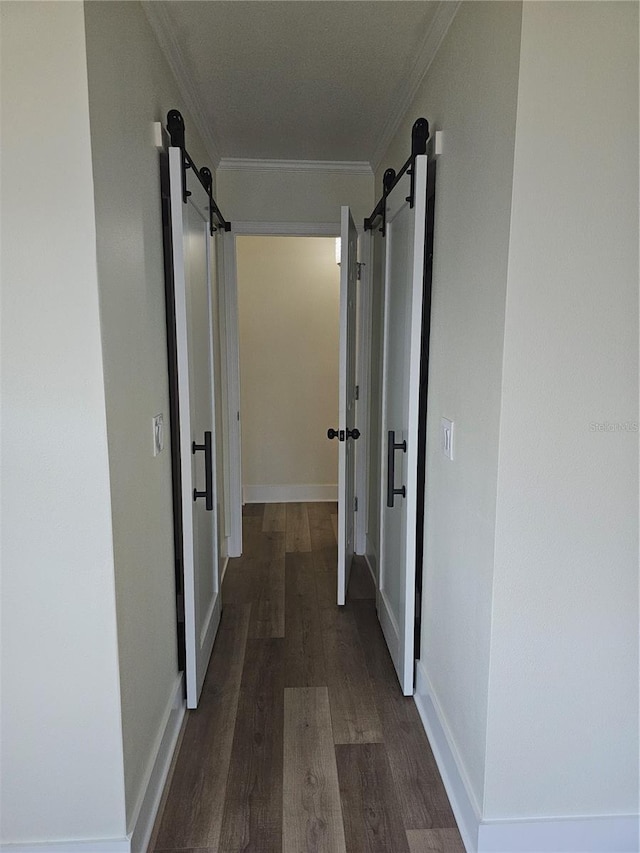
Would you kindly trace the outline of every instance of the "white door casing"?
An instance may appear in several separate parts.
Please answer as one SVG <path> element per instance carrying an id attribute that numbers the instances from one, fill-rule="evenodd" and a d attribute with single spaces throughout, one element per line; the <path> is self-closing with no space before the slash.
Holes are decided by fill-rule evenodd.
<path id="1" fill-rule="evenodd" d="M 370 231 L 364 231 L 359 238 L 358 257 L 360 258 L 357 294 L 358 315 L 357 322 L 357 345 L 358 349 L 357 370 L 357 383 L 358 391 L 356 407 L 357 423 L 360 434 L 356 447 L 356 494 L 358 498 L 358 511 L 355 517 L 355 552 L 360 555 L 366 555 L 366 542 L 369 499 L 369 428 L 371 341 L 371 267 L 372 243 Z"/>
<path id="2" fill-rule="evenodd" d="M 337 604 L 345 604 L 355 543 L 354 505 L 355 497 L 355 453 L 354 438 L 350 437 L 350 432 L 356 428 L 356 403 L 355 399 L 356 371 L 357 276 L 357 250 L 358 238 L 357 231 L 348 207 L 341 207 L 341 246 L 339 348 L 339 435 L 338 462 L 338 565 Z"/>
<path id="3" fill-rule="evenodd" d="M 412 695 L 414 687 L 414 628 L 415 606 L 417 474 L 418 452 L 418 411 L 420 375 L 425 232 L 426 222 L 427 156 L 421 155 L 415 158 L 415 203 L 412 209 L 407 201 L 410 191 L 410 178 L 406 173 L 387 197 L 384 321 L 383 352 L 381 493 L 380 534 L 380 569 L 377 605 L 380 622 L 404 695 Z M 393 507 L 388 506 L 388 488 L 400 490 L 403 486 L 406 494 L 393 494 Z M 388 448 L 392 439 L 396 449 Z"/>
<path id="4" fill-rule="evenodd" d="M 187 707 L 196 708 L 221 615 L 221 600 L 218 565 L 217 492 L 213 330 L 212 257 L 209 230 L 209 207 L 208 196 L 197 180 L 190 182 L 191 193 L 185 205 L 182 194 L 182 150 L 171 146 L 169 153 L 170 194 L 177 353 L 182 508 Z M 207 485 L 210 497 L 207 502 L 202 496 L 194 500 L 194 491 L 204 492 Z M 205 448 L 207 432 L 210 437 L 210 453 L 196 447 Z"/>
<path id="5" fill-rule="evenodd" d="M 303 236 L 336 237 L 340 234 L 340 223 L 272 222 L 234 221 L 232 231 L 224 234 L 224 313 L 225 333 L 224 337 L 228 410 L 226 421 L 227 426 L 228 470 L 228 557 L 240 556 L 242 552 L 242 474 L 241 441 L 242 420 L 240 382 L 240 353 L 238 311 L 237 261 L 236 238 L 240 236 Z"/>

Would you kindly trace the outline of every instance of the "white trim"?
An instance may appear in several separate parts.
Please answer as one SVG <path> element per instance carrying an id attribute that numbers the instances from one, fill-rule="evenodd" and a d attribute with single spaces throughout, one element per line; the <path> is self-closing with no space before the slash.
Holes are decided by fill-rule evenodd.
<path id="1" fill-rule="evenodd" d="M 375 571 L 369 557 L 369 554 L 365 552 L 364 557 L 367 566 L 371 576 L 374 586 L 377 592 L 377 580 Z"/>
<path id="2" fill-rule="evenodd" d="M 164 715 L 163 723 L 160 728 L 157 744 L 137 806 L 134 812 L 135 816 L 131 824 L 133 828 L 130 834 L 131 841 L 130 845 L 131 853 L 143 853 L 147 850 L 180 733 L 185 714 L 186 706 L 184 699 L 183 676 L 180 672 L 175 681 L 175 685 Z"/>
<path id="3" fill-rule="evenodd" d="M 238 221 L 234 220 L 232 224 L 232 233 L 237 236 L 293 236 L 336 237 L 340 236 L 340 223 L 276 222 Z"/>
<path id="4" fill-rule="evenodd" d="M 338 489 L 337 484 L 305 484 L 301 485 L 274 484 L 270 485 L 243 485 L 244 503 L 277 503 L 300 502 L 336 502 L 338 498 Z"/>
<path id="5" fill-rule="evenodd" d="M 338 161 L 316 160 L 257 159 L 245 158 L 222 158 L 216 168 L 220 171 L 257 171 L 302 172 L 318 172 L 373 176 L 373 171 L 369 162 L 365 161 Z"/>
<path id="6" fill-rule="evenodd" d="M 242 554 L 242 478 L 240 400 L 239 328 L 238 317 L 236 254 L 235 237 L 231 232 L 225 232 L 223 245 L 224 261 L 224 305 L 225 313 L 222 321 L 225 326 L 224 338 L 227 398 L 226 422 L 228 459 L 226 469 L 228 475 L 229 515 L 228 555 L 235 558 Z"/>
<path id="7" fill-rule="evenodd" d="M 185 62 L 176 34 L 177 30 L 166 5 L 152 0 L 142 0 L 141 4 L 160 47 L 174 75 L 178 89 L 183 98 L 187 109 L 212 159 L 214 169 L 220 161 L 218 145 L 213 132 L 211 118 L 197 93 L 197 88 Z"/>
<path id="8" fill-rule="evenodd" d="M 229 563 L 229 556 L 226 556 L 223 562 L 221 574 L 220 582 L 221 588 L 223 583 Z"/>
<path id="9" fill-rule="evenodd" d="M 400 632 L 391 606 L 385 592 L 378 586 L 376 599 L 378 618 L 397 674 L 396 662 L 398 659 L 400 647 Z"/>
<path id="10" fill-rule="evenodd" d="M 531 820 L 481 821 L 478 835 L 478 853 L 561 853 L 636 853 L 639 849 L 639 815 L 604 815 L 591 817 L 541 818 Z"/>
<path id="11" fill-rule="evenodd" d="M 228 556 L 229 550 L 231 531 L 230 451 L 229 444 L 230 428 L 231 424 L 228 392 L 229 388 L 229 374 L 227 336 L 227 311 L 225 267 L 225 239 L 227 232 L 217 230 L 214 241 L 216 265 L 215 287 L 217 327 L 214 332 L 218 335 L 220 359 L 219 371 L 220 379 L 220 407 L 222 457 L 219 461 L 222 474 L 222 501 L 224 525 L 219 532 L 220 557 Z"/>
<path id="12" fill-rule="evenodd" d="M 69 840 L 52 842 L 26 843 L 10 843 L 0 845 L 0 853 L 130 853 L 130 838 L 126 838 Z"/>
<path id="13" fill-rule="evenodd" d="M 186 709 L 184 694 L 183 673 L 176 676 L 173 690 L 165 710 L 153 753 L 131 822 L 132 829 L 125 838 L 72 840 L 49 842 L 4 844 L 0 846 L 1 853 L 146 853 L 152 833 L 182 727 Z"/>
<path id="14" fill-rule="evenodd" d="M 538 817 L 530 819 L 481 820 L 478 805 L 445 717 L 438 703 L 433 686 L 422 662 L 418 660 L 416 668 L 416 691 L 414 699 L 438 767 L 466 849 L 470 853 L 587 853 L 638 853 L 640 815 L 605 815 L 569 817 Z"/>
<path id="15" fill-rule="evenodd" d="M 340 235 L 340 223 L 276 222 L 234 221 L 231 232 L 225 233 L 224 252 L 225 315 L 226 333 L 225 338 L 228 392 L 229 468 L 230 532 L 228 550 L 230 558 L 242 555 L 242 507 L 243 501 L 241 441 L 242 422 L 240 384 L 240 357 L 239 334 L 236 237 L 244 235 L 295 236 L 325 236 L 334 237 Z"/>
<path id="16" fill-rule="evenodd" d="M 219 592 L 212 600 L 210 604 L 200 632 L 200 646 L 205 659 L 208 663 L 212 652 L 219 623 L 221 616 L 221 602 Z M 216 567 L 220 566 L 217 559 Z M 202 682 L 204 682 L 204 676 L 202 676 Z M 219 580 L 217 585 L 220 586 Z M 206 670 L 204 674 L 206 677 Z"/>
<path id="17" fill-rule="evenodd" d="M 358 511 L 355 515 L 355 552 L 360 555 L 366 554 L 366 535 L 369 500 L 368 478 L 369 440 L 370 428 L 369 407 L 371 331 L 371 285 L 372 249 L 371 232 L 366 231 L 359 237 L 359 250 L 361 275 L 358 284 L 357 340 L 358 344 L 357 361 L 357 382 L 359 393 L 356 405 L 356 422 L 361 434 L 356 446 L 356 494 L 358 498 Z"/>
<path id="18" fill-rule="evenodd" d="M 368 532 L 367 531 L 366 541 L 365 557 L 371 571 L 372 571 L 375 581 L 376 592 L 379 588 L 379 581 L 378 577 L 379 571 L 379 558 L 377 548 Z"/>
<path id="19" fill-rule="evenodd" d="M 372 168 L 377 171 L 387 150 L 398 130 L 425 77 L 430 66 L 460 6 L 460 0 L 441 0 L 436 11 L 431 24 L 415 54 L 412 66 L 407 75 L 403 75 L 391 100 L 394 107 L 388 116 L 371 159 Z"/>
<path id="20" fill-rule="evenodd" d="M 423 663 L 416 661 L 416 691 L 414 695 L 415 702 L 437 764 L 466 849 L 470 853 L 476 853 L 478 829 L 480 821 L 480 810 L 465 773 L 444 717 L 440 709 L 432 686 Z"/>

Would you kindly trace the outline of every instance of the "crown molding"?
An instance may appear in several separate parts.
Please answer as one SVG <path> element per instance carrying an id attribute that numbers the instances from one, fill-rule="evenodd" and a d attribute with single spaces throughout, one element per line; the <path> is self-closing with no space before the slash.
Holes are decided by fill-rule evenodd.
<path id="1" fill-rule="evenodd" d="M 262 171 L 297 172 L 317 172 L 361 175 L 371 177 L 373 173 L 370 163 L 365 161 L 340 161 L 306 160 L 251 159 L 246 158 L 222 158 L 217 166 L 217 171 Z"/>
<path id="2" fill-rule="evenodd" d="M 393 95 L 392 102 L 394 106 L 388 116 L 371 159 L 371 167 L 375 174 L 382 160 L 414 98 L 461 4 L 461 0 L 440 0 L 432 22 L 418 49 L 407 77 L 402 78 Z"/>
<path id="3" fill-rule="evenodd" d="M 174 35 L 175 27 L 169 13 L 164 4 L 153 0 L 141 0 L 141 4 L 162 51 L 176 80 L 176 84 L 193 121 L 212 159 L 212 165 L 215 169 L 220 161 L 218 145 L 204 117 L 206 112 L 197 92 L 193 79 L 186 65 L 178 43 Z"/>

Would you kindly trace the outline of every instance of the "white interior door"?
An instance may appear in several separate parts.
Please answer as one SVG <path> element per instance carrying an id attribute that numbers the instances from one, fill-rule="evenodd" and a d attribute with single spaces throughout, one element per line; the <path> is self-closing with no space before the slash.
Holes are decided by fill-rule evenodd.
<path id="1" fill-rule="evenodd" d="M 171 147 L 169 151 L 171 218 L 177 354 L 182 506 L 187 708 L 196 708 L 221 615 L 221 599 L 218 567 L 217 492 L 214 375 L 212 263 L 208 197 L 196 178 L 189 182 L 190 197 L 183 203 L 181 149 Z"/>
<path id="2" fill-rule="evenodd" d="M 412 209 L 407 201 L 410 191 L 410 177 L 405 175 L 388 196 L 386 218 L 385 302 L 382 415 L 382 470 L 386 481 L 382 483 L 380 536 L 381 540 L 380 575 L 377 603 L 379 618 L 404 695 L 412 695 L 414 686 L 414 643 L 418 437 L 418 414 L 422 321 L 422 305 L 426 216 L 427 156 L 417 156 L 415 163 L 415 203 Z"/>
<path id="3" fill-rule="evenodd" d="M 357 231 L 348 207 L 341 207 L 340 323 L 339 338 L 339 422 L 338 437 L 339 441 L 338 464 L 338 572 L 337 601 L 339 605 L 345 604 L 351 565 L 354 552 L 355 456 L 354 440 L 358 433 L 352 434 L 356 427 L 355 387 L 356 383 L 357 259 Z"/>

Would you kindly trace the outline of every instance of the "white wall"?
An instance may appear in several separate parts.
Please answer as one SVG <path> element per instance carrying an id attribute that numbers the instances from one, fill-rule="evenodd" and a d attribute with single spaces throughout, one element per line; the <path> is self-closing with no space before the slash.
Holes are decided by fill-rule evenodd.
<path id="1" fill-rule="evenodd" d="M 445 151 L 437 164 L 434 260 L 430 354 L 423 610 L 421 660 L 474 798 L 481 809 L 483 797 L 497 469 L 503 337 L 512 172 L 515 130 L 521 9 L 517 3 L 470 2 L 462 5 L 380 168 L 399 167 L 409 154 L 411 127 L 417 117 L 426 116 L 432 131 L 443 130 Z M 440 452 L 438 430 L 442 415 L 456 422 L 455 463 L 448 461 Z"/>
<path id="2" fill-rule="evenodd" d="M 2 730 L 1 842 L 123 838 L 126 832 L 108 459 L 98 297 L 83 6 L 79 3 L 4 3 L 0 5 L 2 36 Z"/>
<path id="3" fill-rule="evenodd" d="M 397 165 L 406 158 L 411 122 L 422 113 L 444 134 L 444 153 L 438 162 L 431 354 L 422 647 L 418 699 L 472 849 L 538 851 L 636 850 L 638 811 L 638 429 L 599 430 L 596 424 L 638 424 L 638 4 L 622 3 L 463 3 L 382 166 Z M 449 464 L 439 452 L 438 421 L 444 415 L 456 423 L 455 461 Z"/>
<path id="4" fill-rule="evenodd" d="M 594 432 L 590 424 L 638 421 L 638 5 L 633 3 L 551 3 L 524 3 L 504 357 L 485 803 L 486 817 L 506 817 L 638 813 L 638 431 Z"/>
<path id="5" fill-rule="evenodd" d="M 338 394 L 339 268 L 335 263 L 335 238 L 243 236 L 236 239 L 239 312 L 242 409 L 242 447 L 243 483 L 247 500 L 279 499 L 273 487 L 282 485 L 298 487 L 288 490 L 293 500 L 304 486 L 312 496 L 314 486 L 326 486 L 318 491 L 318 500 L 335 492 L 337 480 L 337 442 L 327 440 L 327 428 L 337 426 Z"/>
<path id="6" fill-rule="evenodd" d="M 211 164 L 139 3 L 127 2 L 94 2 L 86 3 L 87 52 L 97 238 L 97 252 L 112 499 L 127 815 L 129 827 L 135 818 L 171 708 L 178 679 L 167 354 L 159 160 L 152 138 L 153 121 L 165 123 L 168 109 L 179 108 L 185 117 L 187 148 L 199 166 Z M 164 453 L 152 457 L 152 417 L 163 412 L 166 432 Z"/>
<path id="7" fill-rule="evenodd" d="M 362 227 L 364 217 L 370 214 L 374 204 L 374 183 L 372 174 L 354 174 L 350 172 L 266 170 L 239 170 L 218 169 L 217 174 L 217 185 L 220 206 L 230 221 L 340 223 L 340 206 L 349 205 L 358 228 Z"/>

